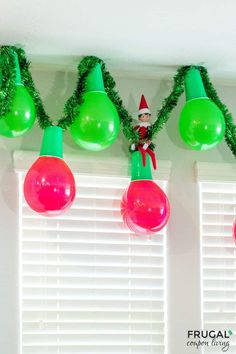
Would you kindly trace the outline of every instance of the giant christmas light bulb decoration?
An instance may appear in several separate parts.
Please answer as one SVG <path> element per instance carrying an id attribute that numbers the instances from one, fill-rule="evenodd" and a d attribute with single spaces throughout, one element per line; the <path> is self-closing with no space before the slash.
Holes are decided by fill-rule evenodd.
<path id="1" fill-rule="evenodd" d="M 169 202 L 167 197 L 163 190 L 152 180 L 152 178 L 149 155 L 146 156 L 147 159 L 145 168 L 144 165 L 143 167 L 141 153 L 138 151 L 132 153 L 132 171 L 130 184 L 125 192 L 124 192 L 121 204 L 121 213 L 124 221 L 131 231 L 133 231 L 138 234 L 148 234 L 158 232 L 165 226 L 168 221 L 170 212 Z"/>
<path id="2" fill-rule="evenodd" d="M 22 85 L 19 63 L 17 54 L 15 52 L 16 76 L 16 89 L 12 104 L 11 111 L 4 116 L 0 118 L 0 134 L 6 137 L 11 138 L 17 137 L 22 135 L 30 129 L 33 125 L 35 120 L 36 114 L 34 103 L 32 98 L 27 90 L 23 84 Z"/>
<path id="3" fill-rule="evenodd" d="M 100 151 L 105 149 L 112 145 L 118 136 L 120 125 L 120 120 L 116 108 L 107 95 L 105 91 L 104 86 L 101 68 L 99 64 L 97 64 L 87 77 L 86 84 L 86 90 L 83 99 L 84 101 L 79 108 L 79 115 L 75 117 L 74 121 L 70 128 L 71 135 L 76 143 L 83 148 L 92 151 Z"/>
<path id="4" fill-rule="evenodd" d="M 59 215 L 71 206 L 75 197 L 76 190 L 74 177 L 70 169 L 63 159 L 62 156 L 62 128 L 55 126 L 50 126 L 45 129 L 39 158 L 35 161 L 29 170 L 25 178 L 24 185 L 24 195 L 27 202 L 33 210 L 46 216 L 55 216 Z"/>
<path id="5" fill-rule="evenodd" d="M 187 73 L 185 77 L 185 84 L 186 102 L 180 116 L 179 125 L 180 134 L 185 143 L 191 148 L 195 150 L 206 150 L 212 148 L 222 141 L 225 131 L 225 122 L 223 114 L 214 102 L 207 97 L 199 69 L 192 67 Z"/>

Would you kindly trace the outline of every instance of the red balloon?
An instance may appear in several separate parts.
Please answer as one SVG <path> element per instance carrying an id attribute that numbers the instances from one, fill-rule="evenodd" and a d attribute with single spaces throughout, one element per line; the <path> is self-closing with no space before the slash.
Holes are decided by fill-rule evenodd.
<path id="1" fill-rule="evenodd" d="M 155 183 L 151 180 L 137 180 L 131 182 L 128 188 L 123 195 L 121 206 L 121 211 L 124 221 L 129 228 L 131 230 L 138 234 L 148 234 L 157 232 L 161 230 L 166 224 L 169 218 L 170 210 L 168 198 L 161 188 Z"/>
<path id="2" fill-rule="evenodd" d="M 233 237 L 235 244 L 236 242 L 236 220 L 235 218 L 233 225 L 233 231 L 232 229 L 233 233 Z"/>
<path id="3" fill-rule="evenodd" d="M 62 158 L 51 156 L 40 156 L 30 168 L 25 178 L 24 185 L 24 195 L 27 202 L 32 209 L 47 216 L 57 216 L 70 207 L 75 197 L 76 191 L 74 176 L 68 166 Z"/>

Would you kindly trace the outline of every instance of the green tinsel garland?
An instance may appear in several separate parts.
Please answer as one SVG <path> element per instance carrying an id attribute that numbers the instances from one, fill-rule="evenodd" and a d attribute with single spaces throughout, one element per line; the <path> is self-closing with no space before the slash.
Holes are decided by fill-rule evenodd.
<path id="1" fill-rule="evenodd" d="M 12 103 L 15 95 L 16 89 L 15 80 L 16 82 L 16 74 L 15 61 L 14 52 L 11 47 L 7 46 L 5 46 L 1 48 L 1 59 L 0 63 L 1 73 L 0 78 L 1 76 L 0 89 L 0 118 L 6 115 L 11 109 Z"/>
<path id="2" fill-rule="evenodd" d="M 58 120 L 57 125 L 64 129 L 68 129 L 73 122 L 75 118 L 79 113 L 79 108 L 83 102 L 83 95 L 85 91 L 85 85 L 87 76 L 98 62 L 101 66 L 103 75 L 105 91 L 115 106 L 121 119 L 123 130 L 125 136 L 131 144 L 139 141 L 138 133 L 134 131 L 132 123 L 133 120 L 124 106 L 118 92 L 114 89 L 116 84 L 113 78 L 107 70 L 105 64 L 101 59 L 94 56 L 87 56 L 83 58 L 78 66 L 78 79 L 76 87 L 72 95 L 67 101 L 64 108 L 64 116 Z M 46 112 L 39 94 L 34 85 L 32 77 L 29 71 L 29 62 L 26 57 L 24 50 L 13 46 L 2 46 L 1 51 L 0 96 L 0 119 L 10 111 L 15 93 L 16 68 L 15 63 L 14 52 L 17 53 L 21 72 L 22 82 L 28 90 L 32 97 L 35 103 L 38 121 L 41 128 L 44 129 L 53 124 Z M 164 99 L 161 109 L 157 113 L 156 119 L 150 130 L 148 139 L 153 139 L 155 136 L 163 127 L 168 120 L 171 112 L 178 102 L 179 98 L 184 91 L 184 77 L 191 66 L 184 66 L 179 68 L 173 80 L 174 81 L 172 90 L 169 96 Z M 215 89 L 210 81 L 206 68 L 202 67 L 197 67 L 200 71 L 208 97 L 214 101 L 224 114 L 226 125 L 225 140 L 236 158 L 236 125 L 234 124 L 232 116 L 228 109 L 220 100 Z M 149 146 L 154 149 L 154 143 Z"/>
<path id="3" fill-rule="evenodd" d="M 39 93 L 36 89 L 31 75 L 29 69 L 30 63 L 27 59 L 24 50 L 20 48 L 15 48 L 16 54 L 17 52 L 20 67 L 21 71 L 21 76 L 23 85 L 27 88 L 30 94 L 33 99 L 36 109 L 39 124 L 42 129 L 44 129 L 49 126 L 53 125 L 53 122 L 49 117 L 45 110 L 41 99 Z"/>
<path id="4" fill-rule="evenodd" d="M 171 112 L 175 107 L 177 104 L 180 97 L 184 91 L 184 79 L 186 72 L 192 67 L 190 66 L 185 66 L 178 69 L 177 73 L 174 77 L 174 82 L 172 90 L 170 94 L 167 98 L 165 98 L 162 104 L 162 108 L 157 112 L 157 117 L 155 121 L 150 130 L 149 137 L 151 139 L 153 139 L 156 134 L 160 131 L 168 120 Z"/>
<path id="5" fill-rule="evenodd" d="M 218 96 L 218 95 L 209 78 L 207 70 L 203 67 L 200 67 L 201 76 L 203 80 L 204 85 L 207 95 L 219 108 L 222 112 L 224 116 L 226 125 L 225 135 L 225 139 L 227 144 L 231 150 L 234 156 L 236 157 L 236 126 L 234 123 L 232 115 L 229 111 L 226 105 L 222 103 Z"/>

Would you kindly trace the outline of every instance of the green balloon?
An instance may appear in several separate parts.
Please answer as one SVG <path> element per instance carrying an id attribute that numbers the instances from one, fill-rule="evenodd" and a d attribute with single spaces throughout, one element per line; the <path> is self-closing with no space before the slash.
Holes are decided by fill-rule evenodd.
<path id="1" fill-rule="evenodd" d="M 15 137 L 21 136 L 33 126 L 35 119 L 36 113 L 34 103 L 31 97 L 26 88 L 22 85 L 16 85 L 16 91 L 11 111 L 3 117 L 0 117 L 0 135 L 2 135 L 10 138 Z"/>
<path id="2" fill-rule="evenodd" d="M 105 149 L 114 143 L 118 135 L 120 127 L 120 121 L 119 116 L 115 107 L 105 92 L 97 91 L 91 91 L 84 94 L 84 101 L 80 108 L 79 115 L 75 119 L 73 124 L 71 125 L 70 130 L 72 136 L 75 142 L 82 148 L 92 151 L 100 151 Z"/>
<path id="3" fill-rule="evenodd" d="M 192 149 L 197 150 L 206 150 L 211 148 L 215 146 L 220 143 L 224 136 L 225 130 L 225 122 L 223 114 L 216 104 L 206 97 L 201 97 L 187 101 L 181 113 L 179 122 L 179 126 L 180 134 L 185 143 L 189 145 Z"/>

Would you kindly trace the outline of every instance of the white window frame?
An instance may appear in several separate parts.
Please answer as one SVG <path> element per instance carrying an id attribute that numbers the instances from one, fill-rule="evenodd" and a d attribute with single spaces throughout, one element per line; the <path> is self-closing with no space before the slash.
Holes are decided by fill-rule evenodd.
<path id="1" fill-rule="evenodd" d="M 129 158 L 125 159 L 108 157 L 104 158 L 97 158 L 85 156 L 69 155 L 65 155 L 65 160 L 68 164 L 74 173 L 82 173 L 92 175 L 94 174 L 98 176 L 100 175 L 104 176 L 105 175 L 113 176 L 130 177 L 130 163 Z M 25 172 L 37 158 L 38 154 L 34 152 L 28 151 L 14 151 L 14 163 L 16 172 Z M 153 173 L 153 179 L 163 180 L 168 181 L 170 173 L 171 165 L 170 161 L 158 161 L 158 170 Z M 165 351 L 167 354 L 167 301 L 165 301 Z M 19 346 L 21 349 L 21 338 L 19 338 Z M 165 261 L 165 276 L 167 272 L 166 269 L 166 258 Z M 167 288 L 166 290 L 165 299 L 167 299 Z M 165 280 L 165 287 L 167 284 L 167 280 Z M 19 321 L 21 326 L 21 318 Z M 19 288 L 22 286 L 19 284 Z"/>

